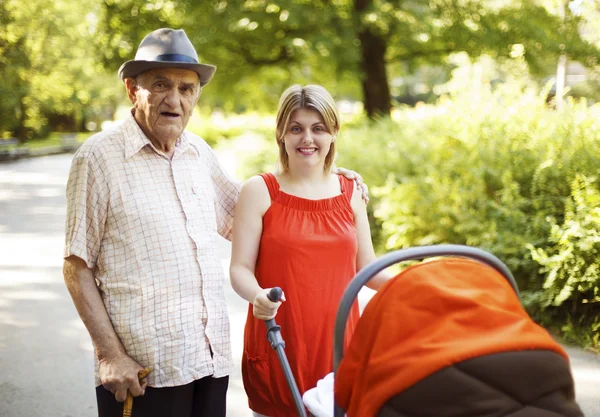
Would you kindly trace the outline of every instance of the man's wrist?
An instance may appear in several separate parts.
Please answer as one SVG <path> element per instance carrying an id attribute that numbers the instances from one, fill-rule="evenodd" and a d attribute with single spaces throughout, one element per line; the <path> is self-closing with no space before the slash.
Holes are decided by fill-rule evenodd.
<path id="1" fill-rule="evenodd" d="M 98 348 L 96 345 L 96 355 L 99 361 L 103 362 L 104 361 L 108 361 L 106 362 L 112 361 L 122 356 L 128 356 L 123 346 L 119 342 L 119 346 L 113 347 L 106 347 Z"/>

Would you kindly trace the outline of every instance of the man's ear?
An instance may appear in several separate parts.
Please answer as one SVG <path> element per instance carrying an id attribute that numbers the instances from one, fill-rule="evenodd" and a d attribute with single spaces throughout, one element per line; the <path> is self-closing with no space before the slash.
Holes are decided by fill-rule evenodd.
<path id="1" fill-rule="evenodd" d="M 135 104 L 137 100 L 137 96 L 136 95 L 138 88 L 139 88 L 135 79 L 131 78 L 126 78 L 125 80 L 125 84 L 127 92 L 128 97 L 132 104 Z"/>
<path id="2" fill-rule="evenodd" d="M 194 106 L 195 107 L 199 101 L 199 99 L 202 93 L 202 88 L 199 84 L 197 87 L 197 93 L 195 101 Z"/>

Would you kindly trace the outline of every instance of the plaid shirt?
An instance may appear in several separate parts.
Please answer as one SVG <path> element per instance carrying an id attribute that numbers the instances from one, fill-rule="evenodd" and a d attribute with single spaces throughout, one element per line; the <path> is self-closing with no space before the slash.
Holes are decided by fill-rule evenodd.
<path id="1" fill-rule="evenodd" d="M 212 150 L 202 139 L 185 131 L 177 142 L 171 160 L 154 147 L 131 115 L 116 129 L 99 133 L 87 140 L 74 156 L 67 188 L 67 210 L 65 258 L 74 255 L 84 260 L 93 271 L 105 306 L 114 328 L 129 355 L 141 365 L 154 369 L 148 378 L 149 385 L 155 387 L 178 386 L 209 375 L 220 377 L 230 374 L 233 369 L 228 316 L 224 291 L 224 272 L 216 251 L 215 240 L 217 233 L 230 240 L 234 207 L 241 185 L 230 179 L 221 168 Z M 96 384 L 100 385 L 96 358 Z"/>

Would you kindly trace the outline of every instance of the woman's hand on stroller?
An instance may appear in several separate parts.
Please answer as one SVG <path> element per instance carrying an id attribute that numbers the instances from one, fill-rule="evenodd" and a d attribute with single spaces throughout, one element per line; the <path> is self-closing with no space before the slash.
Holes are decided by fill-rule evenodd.
<path id="1" fill-rule="evenodd" d="M 285 295 L 283 292 L 279 302 L 274 302 L 268 298 L 268 294 L 271 288 L 266 288 L 268 289 L 263 289 L 257 293 L 252 303 L 253 305 L 253 314 L 255 318 L 262 320 L 269 320 L 274 318 L 281 303 L 285 301 Z"/>

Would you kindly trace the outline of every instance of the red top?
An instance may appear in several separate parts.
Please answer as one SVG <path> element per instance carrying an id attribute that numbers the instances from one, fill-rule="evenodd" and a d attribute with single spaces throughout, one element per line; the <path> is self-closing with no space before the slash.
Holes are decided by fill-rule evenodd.
<path id="1" fill-rule="evenodd" d="M 286 300 L 279 308 L 275 323 L 281 326 L 281 334 L 285 344 L 285 352 L 301 394 L 316 386 L 317 381 L 333 371 L 333 341 L 335 318 L 340 300 L 347 285 L 356 273 L 357 242 L 353 211 L 350 203 L 354 186 L 353 181 L 339 175 L 342 194 L 331 198 L 316 200 L 305 199 L 280 191 L 278 182 L 273 174 L 261 174 L 267 185 L 271 198 L 271 205 L 263 217 L 263 228 L 255 274 L 261 288 L 281 287 L 285 293 Z M 276 353 L 267 340 L 264 321 L 255 319 L 250 305 L 245 328 L 242 368 L 244 386 L 248 396 L 250 408 L 257 413 L 272 417 L 292 417 L 297 415 L 290 391 Z M 358 307 L 355 303 L 348 322 L 347 335 L 351 335 L 359 316 Z"/>

